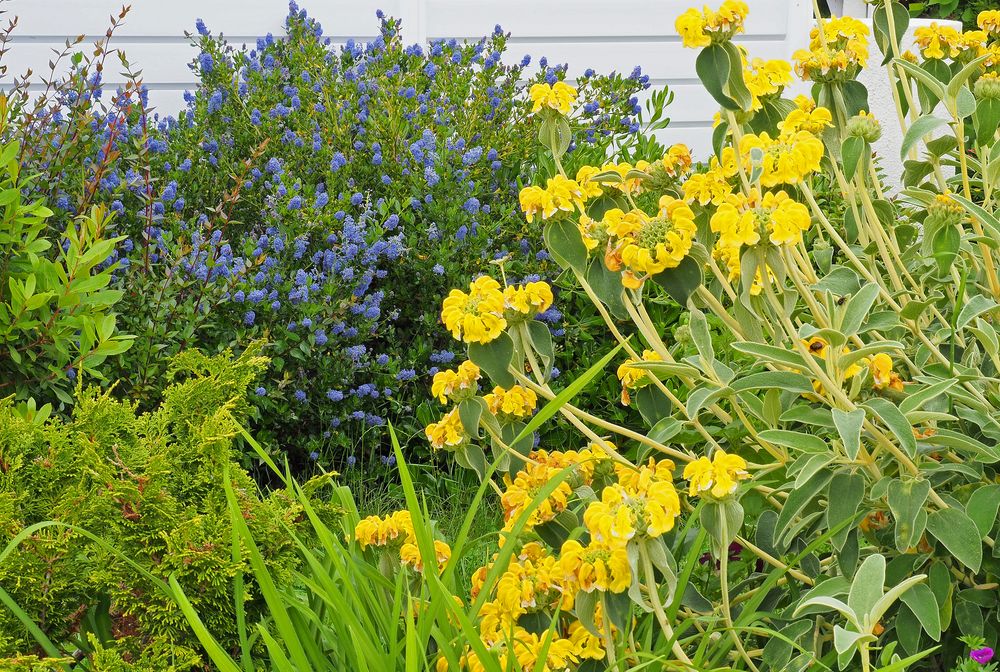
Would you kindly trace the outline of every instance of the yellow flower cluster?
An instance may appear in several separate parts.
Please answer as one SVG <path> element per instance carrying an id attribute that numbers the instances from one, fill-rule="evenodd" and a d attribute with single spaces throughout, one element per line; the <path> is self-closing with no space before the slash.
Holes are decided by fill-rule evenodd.
<path id="1" fill-rule="evenodd" d="M 865 24 L 851 17 L 838 17 L 828 20 L 820 20 L 819 25 L 811 30 L 809 50 L 797 50 L 793 55 L 796 71 L 803 80 L 822 81 L 843 81 L 854 78 L 858 71 L 865 66 L 868 56 L 868 37 L 870 30 Z"/>
<path id="2" fill-rule="evenodd" d="M 721 499 L 736 492 L 739 481 L 749 478 L 746 461 L 741 457 L 734 454 L 727 454 L 723 449 L 717 449 L 711 461 L 706 457 L 701 457 L 685 466 L 683 477 L 689 481 L 689 492 L 690 496 L 709 494 L 716 499 Z"/>
<path id="3" fill-rule="evenodd" d="M 666 173 L 673 177 L 678 177 L 688 172 L 692 166 L 693 160 L 690 150 L 685 144 L 678 143 L 669 147 L 662 158 L 660 163 Z"/>
<path id="4" fill-rule="evenodd" d="M 640 288 L 646 279 L 669 268 L 675 268 L 687 255 L 691 248 L 696 231 L 693 212 L 685 202 L 665 195 L 661 200 L 661 210 L 654 219 L 637 209 L 626 213 L 616 207 L 606 212 L 601 224 L 608 236 L 605 263 L 608 269 L 614 272 L 624 269 L 622 280 L 625 286 L 634 289 Z"/>
<path id="5" fill-rule="evenodd" d="M 478 634 L 487 648 L 511 670 L 570 670 L 585 659 L 604 660 L 603 641 L 574 618 L 558 618 L 551 632 L 547 659 L 537 646 L 542 640 L 522 629 L 523 616 L 538 613 L 548 615 L 558 611 L 565 615 L 575 607 L 577 593 L 595 591 L 623 593 L 634 583 L 627 547 L 630 541 L 655 538 L 674 528 L 680 509 L 679 497 L 673 483 L 674 462 L 653 459 L 637 467 L 612 463 L 605 449 L 593 444 L 580 451 L 535 451 L 527 456 L 525 466 L 508 484 L 502 499 L 508 531 L 544 485 L 567 467 L 575 467 L 571 477 L 573 487 L 565 479 L 540 508 L 529 514 L 529 528 L 548 522 L 566 507 L 575 487 L 594 484 L 596 479 L 608 484 L 602 491 L 600 501 L 590 503 L 582 516 L 589 536 L 585 543 L 576 537 L 565 541 L 556 553 L 536 540 L 512 539 L 502 534 L 500 544 L 520 544 L 479 611 Z M 471 599 L 480 599 L 497 556 L 474 572 L 471 581 Z M 592 622 L 600 630 L 615 631 L 615 626 L 609 622 L 600 602 L 593 611 Z M 472 649 L 466 649 L 460 661 L 462 670 L 483 669 Z M 447 670 L 447 664 L 439 660 L 437 670 Z M 617 450 L 608 443 L 607 450 Z"/>
<path id="6" fill-rule="evenodd" d="M 634 165 L 628 162 L 607 162 L 600 166 L 584 165 L 577 171 L 576 181 L 584 192 L 585 199 L 593 198 L 602 194 L 604 185 L 629 194 L 636 194 L 642 191 L 642 176 L 634 175 L 636 171 L 643 173 L 648 172 L 652 166 L 648 161 L 639 160 Z M 599 174 L 616 173 L 620 181 L 613 181 L 606 175 L 606 181 L 600 181 L 596 179 Z M 683 159 L 681 150 L 677 148 L 674 160 L 682 163 Z M 688 152 L 688 163 L 690 166 L 690 156 Z"/>
<path id="7" fill-rule="evenodd" d="M 363 551 L 369 547 L 383 548 L 398 547 L 399 559 L 402 565 L 411 567 L 419 572 L 423 572 L 424 562 L 417 545 L 410 511 L 400 510 L 384 517 L 370 516 L 360 521 L 355 528 L 355 537 Z M 434 540 L 434 564 L 441 572 L 451 556 L 451 548 L 445 541 Z"/>
<path id="8" fill-rule="evenodd" d="M 704 5 L 702 12 L 694 8 L 689 9 L 678 17 L 675 23 L 675 28 L 681 37 L 685 47 L 700 48 L 731 39 L 735 35 L 742 32 L 749 9 L 745 3 L 737 0 L 727 0 L 715 11 Z"/>
<path id="9" fill-rule="evenodd" d="M 401 545 L 415 541 L 411 516 L 409 511 L 401 510 L 384 517 L 370 516 L 358 522 L 355 529 L 355 537 L 364 551 L 368 546 L 385 547 L 397 542 Z"/>
<path id="10" fill-rule="evenodd" d="M 423 572 L 424 564 L 419 548 L 416 543 L 405 543 L 400 549 L 400 559 L 402 565 L 411 567 L 419 572 Z M 439 540 L 434 540 L 434 562 L 439 572 L 443 570 L 451 556 L 451 548 L 446 542 Z"/>
<path id="11" fill-rule="evenodd" d="M 552 85 L 545 83 L 536 83 L 529 88 L 529 96 L 533 103 L 532 114 L 544 109 L 550 109 L 564 115 L 568 114 L 577 97 L 577 90 L 572 86 L 560 81 Z"/>
<path id="12" fill-rule="evenodd" d="M 803 95 L 799 95 L 794 100 L 796 107 L 777 125 L 781 136 L 792 136 L 800 131 L 804 131 L 817 136 L 827 127 L 832 126 L 832 113 L 826 107 L 817 107 L 813 100 Z"/>
<path id="13" fill-rule="evenodd" d="M 780 95 L 784 87 L 792 83 L 791 66 L 787 61 L 777 59 L 767 60 L 755 58 L 747 62 L 744 55 L 744 79 L 752 98 L 751 111 L 760 110 L 763 104 L 761 99 L 771 96 Z"/>
<path id="14" fill-rule="evenodd" d="M 547 465 L 528 462 L 522 470 L 518 471 L 512 480 L 509 476 L 504 476 L 506 489 L 501 496 L 501 502 L 504 512 L 505 530 L 509 530 L 514 524 L 521 513 L 529 507 L 537 493 L 560 471 Z M 526 526 L 531 528 L 551 520 L 567 507 L 572 490 L 567 482 L 563 480 L 547 498 L 530 513 Z"/>
<path id="15" fill-rule="evenodd" d="M 537 215 L 543 220 L 550 218 L 559 212 L 571 212 L 576 209 L 583 210 L 583 206 L 586 196 L 580 184 L 561 175 L 548 179 L 545 188 L 534 185 L 522 189 L 519 194 L 519 202 L 526 219 L 530 224 Z"/>
<path id="16" fill-rule="evenodd" d="M 519 385 L 515 385 L 506 390 L 499 386 L 495 387 L 492 393 L 485 395 L 484 398 L 490 411 L 495 415 L 503 419 L 521 419 L 529 417 L 533 414 L 537 403 L 537 398 L 535 392 Z"/>
<path id="17" fill-rule="evenodd" d="M 619 483 L 603 488 L 601 501 L 590 504 L 584 514 L 584 522 L 593 540 L 610 545 L 625 544 L 637 535 L 655 538 L 673 529 L 674 523 L 680 512 L 679 498 L 672 482 L 672 476 L 675 466 L 670 460 L 655 461 L 651 458 L 649 463 L 635 469 L 622 465 L 615 465 Z"/>
<path id="18" fill-rule="evenodd" d="M 457 406 L 451 410 L 438 422 L 428 424 L 425 429 L 425 434 L 433 449 L 438 450 L 449 448 L 457 448 L 467 439 Z"/>
<path id="19" fill-rule="evenodd" d="M 648 374 L 647 370 L 635 367 L 636 360 L 630 358 L 618 367 L 617 374 L 622 387 L 621 398 L 621 403 L 626 406 L 630 405 L 631 401 L 630 391 L 638 390 L 652 382 Z M 661 356 L 654 351 L 647 349 L 642 354 L 642 361 L 662 361 Z"/>
<path id="20" fill-rule="evenodd" d="M 560 609 L 565 612 L 573 607 L 576 590 L 565 582 L 561 561 L 539 542 L 529 542 L 524 545 L 498 580 L 493 599 L 485 603 L 479 613 L 479 635 L 484 645 L 497 657 L 503 669 L 525 672 L 540 670 L 558 671 L 572 669 L 583 659 L 603 659 L 604 653 L 600 640 L 592 635 L 575 619 L 564 628 L 558 628 L 541 635 L 528 632 L 517 621 L 526 614 Z M 478 569 L 472 577 L 472 598 L 476 598 L 482 590 L 492 563 Z M 477 672 L 484 669 L 475 653 L 467 649 L 461 659 L 461 669 Z M 603 624 L 603 612 L 599 608 L 595 610 L 595 622 Z M 439 659 L 436 670 L 441 671 L 449 669 L 443 659 Z"/>
<path id="21" fill-rule="evenodd" d="M 739 147 L 743 162 L 749 165 L 751 151 L 756 148 L 764 152 L 760 182 L 763 187 L 770 188 L 780 184 L 797 184 L 810 174 L 819 170 L 824 153 L 824 143 L 812 133 L 803 130 L 787 134 L 782 134 L 777 138 L 773 139 L 765 132 L 758 135 L 748 134 L 741 139 Z"/>
<path id="22" fill-rule="evenodd" d="M 980 29 L 992 36 L 1000 36 L 1000 10 L 987 10 L 980 13 L 977 18 L 977 24 Z"/>
<path id="23" fill-rule="evenodd" d="M 730 179 L 738 173 L 739 169 L 736 161 L 735 152 L 732 147 L 725 147 L 722 153 L 722 160 L 714 156 L 710 160 L 709 168 L 706 172 L 693 174 L 686 180 L 682 186 L 683 193 L 686 200 L 704 205 L 711 204 L 719 205 L 725 197 L 734 192 Z"/>
<path id="24" fill-rule="evenodd" d="M 530 515 L 525 524 L 529 529 L 553 519 L 557 514 L 565 509 L 572 492 L 572 484 L 589 485 L 599 464 L 607 460 L 608 456 L 600 446 L 593 444 L 581 451 L 554 451 L 536 450 L 529 455 L 526 465 L 512 478 L 505 476 L 506 489 L 501 496 L 505 523 L 504 530 L 510 530 L 521 513 L 529 506 L 540 489 L 567 467 L 575 467 L 575 471 L 571 478 L 563 481 Z M 609 447 L 614 450 L 614 444 L 608 443 Z"/>
<path id="25" fill-rule="evenodd" d="M 765 192 L 762 197 L 758 189 L 752 189 L 748 195 L 742 193 L 728 196 L 709 220 L 712 231 L 720 235 L 716 246 L 740 248 L 757 244 L 764 232 L 773 245 L 793 245 L 802 241 L 802 232 L 808 229 L 811 223 L 808 209 L 803 205 L 792 200 L 785 191 Z"/>
<path id="26" fill-rule="evenodd" d="M 543 281 L 533 281 L 523 285 L 509 286 L 505 288 L 504 293 L 505 305 L 507 309 L 523 315 L 533 316 L 546 311 L 551 307 L 553 300 L 553 295 L 550 285 Z"/>
<path id="27" fill-rule="evenodd" d="M 538 670 L 545 672 L 561 672 L 575 667 L 588 643 L 580 638 L 565 638 L 546 630 L 542 635 L 530 632 L 519 626 L 515 626 L 511 634 L 490 647 L 499 662 L 500 669 L 513 672 L 534 672 Z M 484 672 L 487 668 L 470 648 L 460 659 L 460 669 L 469 672 Z M 448 672 L 449 668 L 447 660 L 441 656 L 436 663 L 436 672 Z"/>
<path id="28" fill-rule="evenodd" d="M 480 368 L 470 361 L 465 361 L 457 369 L 440 371 L 434 375 L 432 385 L 432 395 L 439 400 L 442 404 L 446 404 L 450 401 L 459 401 L 475 393 L 478 388 L 477 382 L 481 377 Z"/>
<path id="29" fill-rule="evenodd" d="M 927 59 L 952 59 L 961 60 L 967 55 L 973 57 L 977 56 L 984 49 L 988 34 L 984 31 L 968 31 L 963 33 L 952 27 L 933 22 L 928 26 L 922 26 L 914 31 L 914 41 L 919 48 L 923 57 Z"/>
<path id="30" fill-rule="evenodd" d="M 757 245 L 765 234 L 773 245 L 793 245 L 802 241 L 802 233 L 809 228 L 811 221 L 807 208 L 791 199 L 785 191 L 767 192 L 762 197 L 757 189 L 752 189 L 749 195 L 741 193 L 729 195 L 712 216 L 710 222 L 711 230 L 718 235 L 712 255 L 724 263 L 728 271 L 728 279 L 731 283 L 740 277 L 742 247 Z M 751 295 L 758 295 L 763 289 L 763 277 L 759 267 L 750 289 Z"/>
<path id="31" fill-rule="evenodd" d="M 487 276 L 483 276 L 470 283 L 469 294 L 454 288 L 444 300 L 441 315 L 442 320 L 455 339 L 467 342 L 485 344 L 497 338 L 507 325 L 503 315 L 505 307 L 505 298 L 498 282 Z"/>

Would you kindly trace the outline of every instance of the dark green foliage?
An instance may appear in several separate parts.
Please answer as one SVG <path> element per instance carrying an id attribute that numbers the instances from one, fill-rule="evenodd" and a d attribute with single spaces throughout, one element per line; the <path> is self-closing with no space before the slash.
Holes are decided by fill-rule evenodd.
<path id="1" fill-rule="evenodd" d="M 233 560 L 229 516 L 221 478 L 227 465 L 245 517 L 274 576 L 287 580 L 295 562 L 287 527 L 293 525 L 301 510 L 279 490 L 262 499 L 252 479 L 234 464 L 233 438 L 247 411 L 246 390 L 268 364 L 256 344 L 235 360 L 188 351 L 172 361 L 162 404 L 154 412 L 138 414 L 133 404 L 96 389 L 78 390 L 72 419 L 65 421 L 16 407 L 11 399 L 0 402 L 0 537 L 6 542 L 28 525 L 50 520 L 83 528 L 122 553 L 118 554 L 61 525 L 39 529 L 0 564 L 0 584 L 51 640 L 93 650 L 95 670 L 189 670 L 200 649 L 179 610 L 155 585 L 123 560 L 125 556 L 162 580 L 174 574 L 210 630 L 226 646 L 235 642 L 232 578 L 246 568 Z M 0 655 L 36 654 L 35 643 L 9 609 L 0 609 Z M 253 586 L 248 586 L 247 619 L 259 615 L 261 604 Z"/>

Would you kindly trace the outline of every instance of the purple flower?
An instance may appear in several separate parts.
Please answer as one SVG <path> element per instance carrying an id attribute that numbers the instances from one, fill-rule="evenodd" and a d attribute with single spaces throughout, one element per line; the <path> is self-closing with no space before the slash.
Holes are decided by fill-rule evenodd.
<path id="1" fill-rule="evenodd" d="M 294 392 L 294 396 L 296 400 L 300 403 L 304 403 L 306 401 L 307 397 L 306 393 L 302 390 L 299 389 Z"/>
<path id="2" fill-rule="evenodd" d="M 255 391 L 256 396 L 261 396 L 261 397 L 266 395 L 266 389 L 263 387 L 257 387 Z"/>
<path id="3" fill-rule="evenodd" d="M 195 23 L 197 32 L 203 36 L 209 36 L 209 31 L 206 26 L 204 22 L 201 18 L 197 18 Z"/>
<path id="4" fill-rule="evenodd" d="M 990 662 L 994 655 L 994 650 L 989 647 L 983 647 L 985 648 L 975 649 L 970 652 L 970 658 L 981 665 L 985 665 Z"/>
<path id="5" fill-rule="evenodd" d="M 312 451 L 309 455 L 310 459 L 314 461 L 318 460 L 319 454 L 318 452 L 314 451 Z"/>

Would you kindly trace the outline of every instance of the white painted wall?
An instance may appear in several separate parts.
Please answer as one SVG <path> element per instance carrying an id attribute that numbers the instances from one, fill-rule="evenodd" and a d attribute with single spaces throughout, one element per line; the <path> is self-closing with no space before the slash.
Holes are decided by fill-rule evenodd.
<path id="1" fill-rule="evenodd" d="M 490 33 L 497 22 L 512 35 L 507 56 L 515 61 L 530 53 L 535 63 L 543 55 L 554 63 L 569 62 L 571 76 L 589 67 L 628 73 L 639 64 L 657 88 L 667 84 L 675 93 L 675 101 L 668 111 L 673 123 L 663 136 L 668 141 L 683 141 L 703 152 L 710 147 L 711 119 L 718 107 L 699 84 L 693 67 L 697 51 L 683 48 L 673 28 L 677 15 L 703 0 L 300 0 L 300 4 L 322 23 L 325 33 L 338 43 L 353 38 L 372 38 L 377 31 L 376 8 L 403 19 L 406 40 L 419 41 L 441 37 L 474 38 Z M 196 79 L 187 65 L 196 54 L 183 31 L 194 32 L 194 19 L 200 16 L 214 33 L 223 33 L 233 44 L 251 43 L 268 32 L 281 36 L 288 3 L 284 0 L 131 0 L 132 10 L 113 42 L 143 74 L 144 82 L 151 88 L 151 102 L 166 113 L 181 109 L 183 91 L 193 87 Z M 111 14 L 121 10 L 122 0 L 12 0 L 4 4 L 9 16 L 20 16 L 13 47 L 3 60 L 9 67 L 6 82 L 30 66 L 36 73 L 45 73 L 53 48 L 61 49 L 66 39 L 86 33 L 89 42 L 104 34 Z M 748 0 L 751 10 L 746 34 L 739 39 L 755 57 L 787 58 L 807 41 L 811 17 L 811 0 Z M 112 65 L 104 75 L 110 85 L 123 81 L 117 61 L 109 58 Z"/>

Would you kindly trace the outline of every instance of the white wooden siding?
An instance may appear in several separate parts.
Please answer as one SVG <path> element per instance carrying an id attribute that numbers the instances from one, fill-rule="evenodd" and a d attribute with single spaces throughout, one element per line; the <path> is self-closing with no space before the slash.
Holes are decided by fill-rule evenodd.
<path id="1" fill-rule="evenodd" d="M 656 87 L 667 85 L 675 92 L 675 102 L 667 111 L 673 123 L 663 135 L 668 141 L 684 141 L 703 152 L 709 146 L 711 119 L 717 107 L 698 82 L 694 68 L 695 50 L 684 49 L 673 29 L 675 18 L 687 8 L 706 0 L 301 0 L 299 4 L 322 23 L 325 34 L 338 44 L 350 38 L 371 39 L 377 32 L 376 8 L 403 19 L 404 37 L 410 42 L 442 37 L 475 38 L 490 33 L 496 23 L 511 33 L 507 57 L 514 61 L 529 53 L 535 62 L 544 55 L 552 63 L 570 63 L 570 77 L 589 67 L 600 72 L 614 70 L 627 73 L 638 64 Z M 196 79 L 188 64 L 196 54 L 183 32 L 193 32 L 195 17 L 201 17 L 214 34 L 222 33 L 234 44 L 252 43 L 266 32 L 281 36 L 288 3 L 281 0 L 131 0 L 132 9 L 111 45 L 125 52 L 132 67 L 141 70 L 153 104 L 168 114 L 181 108 L 183 91 L 194 87 Z M 122 7 L 111 0 L 13 0 L 4 4 L 8 17 L 19 16 L 12 49 L 3 59 L 9 67 L 5 84 L 30 67 L 38 76 L 47 72 L 53 49 L 60 50 L 66 40 L 85 33 L 87 40 L 77 48 L 86 49 L 109 26 L 109 17 Z M 748 0 L 751 10 L 746 34 L 739 39 L 754 57 L 787 58 L 806 41 L 811 19 L 810 0 Z M 125 81 L 117 61 L 109 58 L 104 80 L 112 85 Z"/>

